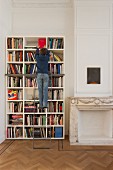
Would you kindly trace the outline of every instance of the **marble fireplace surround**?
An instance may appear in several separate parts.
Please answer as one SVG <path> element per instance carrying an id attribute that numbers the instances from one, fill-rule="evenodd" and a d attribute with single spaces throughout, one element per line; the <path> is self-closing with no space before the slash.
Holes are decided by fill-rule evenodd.
<path id="1" fill-rule="evenodd" d="M 109 138 L 100 139 L 102 138 L 95 139 L 97 138 L 93 137 L 93 140 L 80 140 L 78 134 L 78 114 L 83 111 L 88 111 L 89 114 L 91 110 L 92 111 L 95 113 L 95 111 L 100 111 L 101 113 L 106 112 L 110 112 L 110 119 L 112 118 L 113 100 L 113 96 L 109 97 L 69 97 L 70 113 L 69 131 L 69 136 L 70 144 L 72 145 L 80 144 L 113 144 L 113 137 L 113 133 L 111 132 L 112 134 Z M 111 126 L 111 130 L 110 131 L 113 131 Z M 112 127 L 112 122 L 111 125 Z"/>

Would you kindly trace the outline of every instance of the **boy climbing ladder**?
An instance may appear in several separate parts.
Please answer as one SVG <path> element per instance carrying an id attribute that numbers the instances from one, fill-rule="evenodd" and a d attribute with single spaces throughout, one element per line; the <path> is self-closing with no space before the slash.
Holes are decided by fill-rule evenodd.
<path id="1" fill-rule="evenodd" d="M 49 82 L 48 69 L 48 63 L 49 59 L 52 60 L 52 56 L 50 55 L 50 51 L 47 50 L 47 48 L 41 48 L 39 51 L 39 48 L 37 48 L 35 56 L 35 58 L 37 62 L 37 80 L 38 84 L 39 98 L 39 107 L 42 108 L 47 108 L 48 94 L 48 86 Z"/>

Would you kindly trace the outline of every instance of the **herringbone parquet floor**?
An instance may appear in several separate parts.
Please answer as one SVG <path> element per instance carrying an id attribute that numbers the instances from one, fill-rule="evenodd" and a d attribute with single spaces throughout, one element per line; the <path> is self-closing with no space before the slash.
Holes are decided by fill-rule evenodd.
<path id="1" fill-rule="evenodd" d="M 113 170 L 113 146 L 69 146 L 69 142 L 66 138 L 63 143 L 63 151 L 61 146 L 62 146 L 60 141 L 59 146 L 59 151 L 58 148 L 58 141 L 54 141 L 52 140 L 51 142 L 47 141 L 46 142 L 42 141 L 39 142 L 35 141 L 35 147 L 39 147 L 37 146 L 44 147 L 46 143 L 51 148 L 49 149 L 33 149 L 33 144 L 32 140 L 21 140 L 7 141 L 7 140 L 0 145 L 0 154 L 1 152 L 0 159 L 0 170 Z"/>

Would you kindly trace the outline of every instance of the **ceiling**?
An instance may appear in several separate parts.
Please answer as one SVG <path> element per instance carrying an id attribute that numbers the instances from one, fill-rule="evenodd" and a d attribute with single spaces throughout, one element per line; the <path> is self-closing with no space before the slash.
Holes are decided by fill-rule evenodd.
<path id="1" fill-rule="evenodd" d="M 34 8 L 39 7 L 71 7 L 73 2 L 73 0 L 12 0 L 12 3 L 13 7 L 22 7 L 20 8 L 24 7 L 23 8 L 30 7 L 33 8 L 31 7 L 36 7 Z"/>

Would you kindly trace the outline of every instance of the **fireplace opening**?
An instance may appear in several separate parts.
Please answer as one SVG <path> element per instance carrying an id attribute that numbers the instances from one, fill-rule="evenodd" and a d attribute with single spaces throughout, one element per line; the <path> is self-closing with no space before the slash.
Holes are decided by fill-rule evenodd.
<path id="1" fill-rule="evenodd" d="M 91 68 L 87 68 L 87 84 L 101 84 L 100 79 L 100 68 L 93 68 L 89 67 Z"/>

